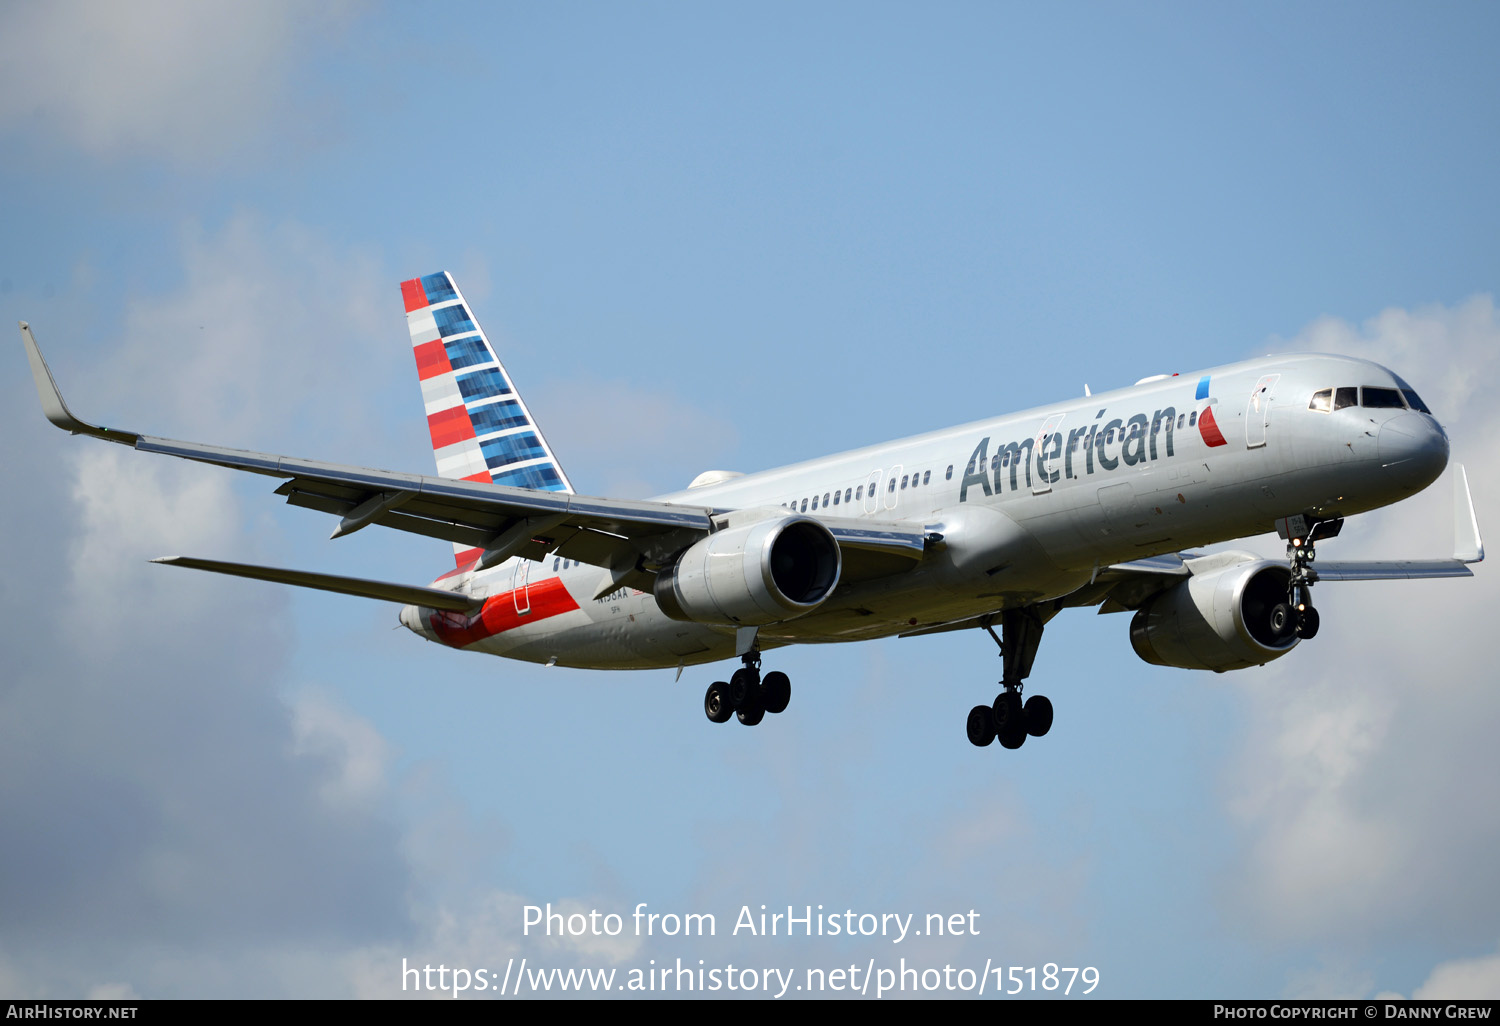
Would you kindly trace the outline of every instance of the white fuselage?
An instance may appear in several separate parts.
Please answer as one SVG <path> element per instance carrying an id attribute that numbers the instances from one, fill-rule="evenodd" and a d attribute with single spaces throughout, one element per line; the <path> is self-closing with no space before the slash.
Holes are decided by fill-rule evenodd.
<path id="1" fill-rule="evenodd" d="M 1101 567 L 1266 532 L 1278 518 L 1304 513 L 1324 517 L 1357 513 L 1398 501 L 1431 483 L 1447 463 L 1448 439 L 1432 415 L 1400 406 L 1313 409 L 1315 393 L 1363 385 L 1383 397 L 1405 385 L 1376 363 L 1332 356 L 1298 355 L 1249 361 L 1197 374 L 1157 378 L 1130 388 L 1080 398 L 659 496 L 665 503 L 920 523 L 935 539 L 923 556 L 897 571 L 844 580 L 813 612 L 759 629 L 760 646 L 873 639 L 1066 596 L 1087 586 Z M 735 627 L 668 619 L 650 593 L 624 588 L 595 600 L 608 571 L 551 555 L 540 563 L 517 558 L 485 571 L 452 573 L 436 583 L 488 601 L 459 647 L 535 662 L 591 668 L 640 668 L 703 663 L 735 655 Z M 433 641 L 432 610 L 406 608 L 401 622 Z"/>

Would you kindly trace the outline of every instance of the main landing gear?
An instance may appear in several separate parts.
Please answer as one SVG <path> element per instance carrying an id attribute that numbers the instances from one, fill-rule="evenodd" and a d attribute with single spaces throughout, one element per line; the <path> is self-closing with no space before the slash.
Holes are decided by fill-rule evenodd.
<path id="1" fill-rule="evenodd" d="M 761 722 L 766 713 L 778 714 L 785 710 L 789 703 L 791 691 L 789 677 L 780 671 L 773 671 L 761 677 L 759 648 L 755 647 L 741 657 L 744 667 L 735 671 L 728 682 L 715 682 L 708 687 L 704 703 L 705 713 L 709 720 L 716 723 L 727 722 L 733 714 L 744 725 L 753 726 Z"/>
<path id="2" fill-rule="evenodd" d="M 987 746 L 998 738 L 1003 748 L 1018 749 L 1028 736 L 1041 737 L 1049 731 L 1053 721 L 1053 706 L 1046 697 L 1036 694 L 1022 701 L 1022 681 L 1029 676 L 1045 623 L 1034 607 L 1027 608 L 1005 611 L 1001 616 L 1003 639 L 987 624 L 986 628 L 999 647 L 1003 665 L 1002 690 L 991 706 L 977 705 L 968 714 L 967 737 L 977 747 Z"/>
<path id="3" fill-rule="evenodd" d="M 1341 531 L 1343 518 L 1314 522 L 1304 534 L 1296 535 L 1289 533 L 1287 552 L 1291 565 L 1291 574 L 1288 587 L 1288 606 L 1296 634 L 1301 639 L 1310 639 L 1317 635 L 1320 624 L 1319 614 L 1312 604 L 1310 590 L 1317 576 L 1310 566 L 1316 559 L 1315 544 L 1318 539 L 1336 537 Z"/>

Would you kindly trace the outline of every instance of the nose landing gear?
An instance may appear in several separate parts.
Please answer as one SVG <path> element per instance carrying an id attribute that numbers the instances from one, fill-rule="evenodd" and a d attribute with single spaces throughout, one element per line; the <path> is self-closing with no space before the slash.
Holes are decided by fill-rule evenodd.
<path id="1" fill-rule="evenodd" d="M 1317 577 L 1311 566 L 1316 557 L 1315 541 L 1335 537 L 1341 532 L 1343 518 L 1309 522 L 1304 517 L 1294 517 L 1278 523 L 1285 525 L 1284 536 L 1288 538 L 1287 554 L 1291 565 L 1291 574 L 1288 587 L 1288 603 L 1291 608 L 1297 637 L 1306 640 L 1316 637 L 1320 624 L 1319 614 L 1312 604 L 1310 590 Z"/>

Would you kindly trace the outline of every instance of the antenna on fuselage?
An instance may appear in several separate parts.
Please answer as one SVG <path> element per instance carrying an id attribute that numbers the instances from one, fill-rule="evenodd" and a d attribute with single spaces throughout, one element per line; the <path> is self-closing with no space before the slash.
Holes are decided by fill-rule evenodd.
<path id="1" fill-rule="evenodd" d="M 1084 391 L 1085 397 L 1091 397 L 1091 391 L 1088 384 L 1086 382 L 1084 386 Z"/>

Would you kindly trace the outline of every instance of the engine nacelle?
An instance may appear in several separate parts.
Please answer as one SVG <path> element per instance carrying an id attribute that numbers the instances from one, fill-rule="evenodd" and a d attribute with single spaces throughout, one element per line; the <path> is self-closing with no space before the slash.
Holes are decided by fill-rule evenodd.
<path id="1" fill-rule="evenodd" d="M 792 619 L 815 609 L 833 592 L 841 572 L 840 546 L 826 527 L 811 517 L 777 516 L 710 534 L 689 547 L 671 568 L 658 573 L 653 594 L 663 613 L 674 619 L 694 622 L 759 626 Z"/>
<path id="2" fill-rule="evenodd" d="M 1190 669 L 1208 669 L 1220 672 L 1262 664 L 1286 654 L 1297 644 L 1295 613 L 1287 598 L 1291 571 L 1284 565 L 1244 555 L 1240 561 L 1221 569 L 1198 573 L 1152 598 L 1138 609 L 1131 623 L 1130 638 L 1137 655 L 1148 663 Z"/>

